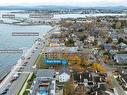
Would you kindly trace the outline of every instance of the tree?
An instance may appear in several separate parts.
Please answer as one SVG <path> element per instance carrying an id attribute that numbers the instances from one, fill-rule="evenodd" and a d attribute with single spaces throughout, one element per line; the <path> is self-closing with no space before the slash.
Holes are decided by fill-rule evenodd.
<path id="1" fill-rule="evenodd" d="M 69 82 L 65 84 L 64 87 L 63 91 L 63 95 L 73 95 L 72 92 L 73 94 L 74 88 L 74 84 L 70 82 Z"/>
<path id="2" fill-rule="evenodd" d="M 105 67 L 98 63 L 94 63 L 92 66 L 93 70 L 95 71 L 99 71 L 101 73 L 106 73 L 107 71 L 107 69 Z"/>
<path id="3" fill-rule="evenodd" d="M 107 43 L 112 43 L 113 41 L 111 37 L 108 37 Z"/>
<path id="4" fill-rule="evenodd" d="M 69 39 L 69 40 L 65 42 L 65 45 L 70 47 L 74 46 L 75 41 L 73 39 Z"/>
<path id="5" fill-rule="evenodd" d="M 119 43 L 123 42 L 123 38 L 119 38 L 118 40 L 118 44 L 121 44 Z"/>
<path id="6" fill-rule="evenodd" d="M 121 25 L 121 23 L 122 22 L 118 21 L 116 23 L 116 29 L 120 29 Z"/>

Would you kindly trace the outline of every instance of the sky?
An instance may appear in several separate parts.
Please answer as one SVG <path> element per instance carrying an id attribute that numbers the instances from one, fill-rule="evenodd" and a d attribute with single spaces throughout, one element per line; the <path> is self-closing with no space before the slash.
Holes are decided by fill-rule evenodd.
<path id="1" fill-rule="evenodd" d="M 60 5 L 75 6 L 84 6 L 88 7 L 91 6 L 89 7 L 94 6 L 127 6 L 127 0 L 0 0 L 0 4 L 1 6 L 4 5 L 2 6 L 9 5 Z"/>

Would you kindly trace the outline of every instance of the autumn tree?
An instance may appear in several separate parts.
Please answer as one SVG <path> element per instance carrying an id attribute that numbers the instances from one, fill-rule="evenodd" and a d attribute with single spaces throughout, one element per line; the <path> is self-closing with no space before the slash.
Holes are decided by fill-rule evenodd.
<path id="1" fill-rule="evenodd" d="M 70 82 L 68 82 L 64 85 L 63 94 L 64 95 L 73 95 L 74 88 L 74 84 Z"/>
<path id="2" fill-rule="evenodd" d="M 116 23 L 116 29 L 120 29 L 121 25 L 121 23 L 122 22 L 118 21 Z"/>

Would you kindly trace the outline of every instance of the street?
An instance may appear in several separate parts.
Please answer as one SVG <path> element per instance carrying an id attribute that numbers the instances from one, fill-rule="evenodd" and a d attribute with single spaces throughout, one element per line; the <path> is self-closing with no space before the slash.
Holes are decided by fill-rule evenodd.
<path id="1" fill-rule="evenodd" d="M 97 57 L 100 62 L 102 66 L 106 67 L 108 70 L 107 75 L 108 73 L 109 78 L 110 76 L 112 80 L 113 87 L 115 87 L 114 90 L 115 88 L 117 92 L 115 92 L 119 94 L 117 95 L 126 95 L 125 91 L 123 89 L 119 84 L 115 78 L 114 77 L 112 73 L 112 68 L 108 66 L 108 65 L 104 63 L 103 59 L 101 58 L 99 54 L 97 54 Z"/>

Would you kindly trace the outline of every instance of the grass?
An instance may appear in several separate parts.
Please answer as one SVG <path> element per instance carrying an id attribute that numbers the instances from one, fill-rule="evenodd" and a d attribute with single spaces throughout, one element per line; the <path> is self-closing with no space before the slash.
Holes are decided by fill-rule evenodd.
<path id="1" fill-rule="evenodd" d="M 22 90 L 25 84 L 28 80 L 28 77 L 30 76 L 28 76 L 25 81 L 21 88 L 21 89 L 18 94 L 19 95 L 20 95 L 20 93 Z M 38 61 L 40 58 L 41 54 L 39 54 L 34 64 L 34 65 L 38 63 Z M 30 89 L 32 82 L 31 84 L 27 84 L 26 89 Z M 26 91 L 22 94 L 24 95 L 28 95 L 29 91 L 24 90 Z M 31 78 L 31 80 L 34 80 L 34 76 L 35 78 L 34 73 Z"/>
<path id="2" fill-rule="evenodd" d="M 28 84 L 26 88 L 26 89 L 30 89 L 31 86 L 33 81 L 35 78 L 35 74 L 33 74 L 31 78 L 31 79 L 28 80 Z"/>
<path id="3" fill-rule="evenodd" d="M 24 95 L 28 95 L 29 93 L 29 91 L 26 91 L 22 94 Z"/>
<path id="4" fill-rule="evenodd" d="M 44 58 L 42 54 L 40 54 L 40 56 L 38 58 L 37 62 L 36 62 L 38 70 L 39 69 L 47 69 L 51 67 L 60 67 L 57 65 L 48 65 L 43 63 Z"/>
<path id="5" fill-rule="evenodd" d="M 28 85 L 28 81 L 30 77 L 30 80 L 33 75 L 33 73 L 29 74 L 29 75 L 24 83 L 24 84 L 19 94 L 20 95 L 22 95 L 23 92 L 23 95 L 24 95 L 25 92 L 26 94 L 26 89 Z M 29 92 L 28 90 L 27 92 Z M 27 95 L 28 95 L 28 94 L 27 93 Z"/>
<path id="6" fill-rule="evenodd" d="M 38 68 L 41 69 L 45 69 L 49 67 L 48 65 L 44 64 L 43 63 L 43 59 L 44 59 L 42 54 L 40 54 L 37 61 L 36 62 Z"/>

